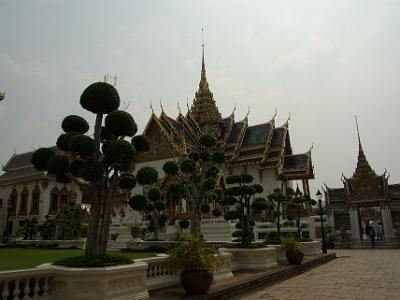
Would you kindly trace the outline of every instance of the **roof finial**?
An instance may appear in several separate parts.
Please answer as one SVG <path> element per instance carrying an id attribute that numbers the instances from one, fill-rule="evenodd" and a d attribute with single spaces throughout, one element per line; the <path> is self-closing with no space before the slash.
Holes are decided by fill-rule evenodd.
<path id="1" fill-rule="evenodd" d="M 202 61 L 201 78 L 201 83 L 205 84 L 206 83 L 206 79 L 205 62 L 205 51 L 204 40 L 203 27 L 202 30 Z"/>
<path id="2" fill-rule="evenodd" d="M 180 102 L 177 102 L 178 112 L 179 110 L 179 115 L 181 115 L 181 109 L 179 103 Z"/>
<path id="3" fill-rule="evenodd" d="M 152 104 L 152 100 L 150 100 L 150 108 L 152 112 L 152 114 L 154 114 L 154 110 Z"/>
<path id="4" fill-rule="evenodd" d="M 162 103 L 162 98 L 160 98 L 160 106 L 163 114 L 164 111 Z"/>
<path id="5" fill-rule="evenodd" d="M 248 111 L 245 117 L 245 119 L 247 119 L 250 113 L 250 105 L 248 108 Z"/>
<path id="6" fill-rule="evenodd" d="M 275 105 L 275 111 L 274 115 L 272 119 L 274 119 L 277 115 L 277 109 Z"/>
<path id="7" fill-rule="evenodd" d="M 313 141 L 312 144 L 309 150 L 307 151 L 310 152 L 311 152 L 314 146 L 314 145 Z"/>
<path id="8" fill-rule="evenodd" d="M 234 108 L 231 114 L 231 116 L 234 116 L 234 114 L 236 110 L 236 104 L 234 101 Z"/>
<path id="9" fill-rule="evenodd" d="M 186 103 L 187 109 L 187 114 L 188 114 L 190 110 L 188 98 L 187 96 L 186 101 L 187 99 Z"/>
<path id="10" fill-rule="evenodd" d="M 357 132 L 359 145 L 359 149 L 362 150 L 362 146 L 361 142 L 359 129 L 357 116 L 355 114 L 355 119 Z"/>

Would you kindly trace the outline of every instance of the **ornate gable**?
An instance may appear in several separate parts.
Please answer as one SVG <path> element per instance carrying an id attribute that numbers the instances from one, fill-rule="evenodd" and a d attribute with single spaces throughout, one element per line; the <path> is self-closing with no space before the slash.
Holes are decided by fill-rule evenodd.
<path id="1" fill-rule="evenodd" d="M 183 155 L 183 149 L 176 144 L 172 142 L 172 137 L 173 133 L 168 131 L 168 127 L 162 124 L 160 120 L 153 114 L 150 119 L 143 134 L 147 136 L 150 142 L 150 150 L 146 152 L 139 152 L 136 158 L 137 162 L 142 162 L 158 160 L 171 158 L 176 157 Z"/>

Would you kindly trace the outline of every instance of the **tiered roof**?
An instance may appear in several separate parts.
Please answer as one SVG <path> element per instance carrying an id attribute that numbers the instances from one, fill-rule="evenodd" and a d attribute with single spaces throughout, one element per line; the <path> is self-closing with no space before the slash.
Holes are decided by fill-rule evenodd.
<path id="1" fill-rule="evenodd" d="M 311 151 L 301 154 L 293 154 L 290 142 L 288 121 L 280 127 L 276 127 L 275 122 L 276 113 L 268 122 L 256 125 L 248 126 L 248 113 L 243 120 L 236 121 L 234 112 L 226 118 L 222 118 L 209 87 L 207 80 L 203 53 L 200 83 L 191 107 L 185 116 L 180 113 L 175 119 L 168 116 L 163 110 L 158 118 L 153 112 L 144 132 L 155 145 L 163 144 L 163 149 L 168 149 L 169 158 L 185 156 L 189 151 L 200 149 L 197 140 L 201 132 L 211 131 L 218 137 L 218 146 L 225 151 L 227 158 L 227 167 L 234 167 L 255 165 L 260 169 L 277 169 L 282 167 L 282 171 L 288 175 L 290 179 L 297 179 L 314 178 Z M 150 153 L 138 154 L 138 162 L 152 161 L 167 157 L 165 151 L 161 154 L 154 148 Z M 163 141 L 160 141 L 159 132 L 163 133 Z"/>
<path id="2" fill-rule="evenodd" d="M 395 185 L 388 185 L 388 179 L 386 176 L 386 172 L 381 175 L 377 175 L 370 165 L 364 152 L 360 137 L 357 121 L 356 118 L 356 123 L 358 139 L 358 155 L 357 164 L 353 176 L 348 178 L 342 175 L 342 180 L 345 188 L 332 188 L 326 187 L 326 194 L 328 202 L 333 203 L 337 202 L 350 201 L 383 200 L 387 200 L 390 196 L 390 194 L 395 194 L 400 188 Z"/>
<path id="3" fill-rule="evenodd" d="M 14 154 L 2 169 L 6 172 L 0 176 L 0 185 L 16 184 L 19 183 L 42 179 L 48 177 L 46 172 L 35 169 L 31 163 L 31 158 L 34 152 L 34 151 L 18 154 Z M 55 146 L 51 148 L 54 151 L 59 151 Z"/>

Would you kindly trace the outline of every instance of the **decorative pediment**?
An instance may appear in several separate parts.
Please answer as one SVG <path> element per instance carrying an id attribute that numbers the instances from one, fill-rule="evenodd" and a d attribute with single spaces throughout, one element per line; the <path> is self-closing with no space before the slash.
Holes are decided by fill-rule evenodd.
<path id="1" fill-rule="evenodd" d="M 150 142 L 150 149 L 146 152 L 142 152 L 138 153 L 136 158 L 137 162 L 142 162 L 158 160 L 171 158 L 183 155 L 177 145 L 172 142 L 170 136 L 173 133 L 168 133 L 165 128 L 161 127 L 153 117 L 149 122 L 144 133 L 148 138 Z"/>

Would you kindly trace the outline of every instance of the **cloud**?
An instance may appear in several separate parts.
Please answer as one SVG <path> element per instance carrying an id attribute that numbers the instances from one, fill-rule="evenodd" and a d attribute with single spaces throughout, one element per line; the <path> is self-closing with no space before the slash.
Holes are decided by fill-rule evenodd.
<path id="1" fill-rule="evenodd" d="M 330 54 L 334 50 L 333 45 L 331 41 L 319 35 L 315 34 L 311 34 L 308 38 L 305 46 L 303 47 L 294 49 L 277 57 L 276 62 L 279 65 L 307 65 L 312 64 L 318 61 L 322 56 Z"/>

